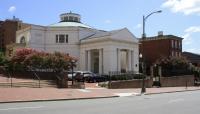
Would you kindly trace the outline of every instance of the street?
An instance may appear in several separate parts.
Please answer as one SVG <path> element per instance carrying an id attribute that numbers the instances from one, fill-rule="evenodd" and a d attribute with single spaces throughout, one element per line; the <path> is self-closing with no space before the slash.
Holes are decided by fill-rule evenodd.
<path id="1" fill-rule="evenodd" d="M 78 100 L 58 101 L 36 102 L 14 103 L 6 103 L 0 104 L 0 114 L 65 114 L 119 114 L 196 114 L 200 112 L 200 107 L 199 109 L 200 103 L 200 91 L 187 91 L 189 92 L 168 93 L 162 94 L 148 95 L 136 96 L 122 97 L 112 98 L 100 99 Z"/>

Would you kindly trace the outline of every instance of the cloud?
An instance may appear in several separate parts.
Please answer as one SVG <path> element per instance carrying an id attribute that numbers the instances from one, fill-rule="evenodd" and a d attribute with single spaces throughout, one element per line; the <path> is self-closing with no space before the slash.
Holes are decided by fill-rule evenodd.
<path id="1" fill-rule="evenodd" d="M 103 22 L 107 24 L 113 23 L 112 22 L 112 21 L 108 19 Z"/>
<path id="2" fill-rule="evenodd" d="M 172 12 L 176 13 L 180 12 L 186 14 L 184 15 L 197 14 L 199 15 L 200 13 L 200 0 L 167 0 L 167 1 L 163 3 L 161 7 L 165 8 L 169 8 Z"/>
<path id="3" fill-rule="evenodd" d="M 184 50 L 187 52 L 192 52 L 198 54 L 200 54 L 200 49 L 196 48 L 189 48 Z"/>
<path id="4" fill-rule="evenodd" d="M 134 26 L 134 29 L 138 29 L 142 28 L 142 24 L 136 24 L 138 25 Z"/>
<path id="5" fill-rule="evenodd" d="M 185 34 L 181 37 L 185 38 L 183 40 L 183 46 L 185 47 L 183 47 L 185 51 L 193 52 L 196 53 L 200 53 L 199 45 L 200 41 L 200 39 L 198 39 L 198 37 L 200 33 L 200 26 L 193 26 L 189 27 L 186 29 L 184 31 Z"/>
<path id="6" fill-rule="evenodd" d="M 186 45 L 192 44 L 194 42 L 192 36 L 194 33 L 200 33 L 200 26 L 193 26 L 189 27 L 187 29 L 186 28 L 184 32 L 186 33 L 182 36 L 184 38 L 183 43 Z"/>
<path id="7" fill-rule="evenodd" d="M 190 33 L 187 33 L 182 36 L 184 38 L 183 41 L 184 45 L 188 45 L 192 44 L 193 40 Z"/>
<path id="8" fill-rule="evenodd" d="M 188 28 L 184 31 L 188 33 L 193 33 L 200 32 L 200 26 L 192 26 Z"/>
<path id="9" fill-rule="evenodd" d="M 142 26 L 142 24 L 138 24 L 137 23 L 136 28 L 141 28 Z"/>
<path id="10" fill-rule="evenodd" d="M 9 6 L 8 12 L 13 13 L 16 11 L 16 7 L 15 6 L 11 6 L 10 8 Z"/>

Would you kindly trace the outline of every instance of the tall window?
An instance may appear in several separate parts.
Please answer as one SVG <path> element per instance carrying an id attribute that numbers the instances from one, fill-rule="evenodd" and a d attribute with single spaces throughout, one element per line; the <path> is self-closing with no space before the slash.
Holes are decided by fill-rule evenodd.
<path id="1" fill-rule="evenodd" d="M 173 51 L 171 51 L 171 56 L 174 56 L 175 54 L 175 52 Z"/>
<path id="2" fill-rule="evenodd" d="M 171 47 L 174 48 L 174 40 L 171 40 Z"/>
<path id="3" fill-rule="evenodd" d="M 177 41 L 174 41 L 175 45 L 175 48 L 177 48 Z"/>
<path id="4" fill-rule="evenodd" d="M 65 43 L 65 35 L 59 35 L 59 43 Z"/>
<path id="5" fill-rule="evenodd" d="M 60 35 L 56 35 L 56 43 L 68 43 L 68 35 L 62 34 L 58 34 Z"/>
<path id="6" fill-rule="evenodd" d="M 181 41 L 179 41 L 179 49 L 181 49 Z"/>
<path id="7" fill-rule="evenodd" d="M 69 16 L 69 21 L 73 21 L 73 17 L 71 16 Z"/>

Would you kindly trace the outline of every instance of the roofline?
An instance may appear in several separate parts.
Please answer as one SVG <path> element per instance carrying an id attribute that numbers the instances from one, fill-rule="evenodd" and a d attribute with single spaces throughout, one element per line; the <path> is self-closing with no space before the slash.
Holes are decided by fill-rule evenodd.
<path id="1" fill-rule="evenodd" d="M 183 40 L 184 38 L 173 35 L 160 35 L 160 36 L 146 37 L 145 39 L 139 38 L 138 37 L 139 41 L 147 41 L 156 40 L 169 39 L 178 39 Z"/>
<path id="2" fill-rule="evenodd" d="M 67 14 L 71 14 L 80 16 L 80 14 L 70 12 L 68 13 L 64 13 L 60 14 L 60 16 L 67 15 Z"/>
<path id="3" fill-rule="evenodd" d="M 94 39 L 82 40 L 81 39 L 80 44 L 85 44 L 97 42 L 99 43 L 100 42 L 105 42 L 109 41 L 118 42 L 126 43 L 135 44 L 139 44 L 139 42 L 127 41 L 123 40 L 113 39 L 109 37 L 104 37 L 106 38 L 100 38 L 102 39 L 97 38 L 99 39 Z"/>

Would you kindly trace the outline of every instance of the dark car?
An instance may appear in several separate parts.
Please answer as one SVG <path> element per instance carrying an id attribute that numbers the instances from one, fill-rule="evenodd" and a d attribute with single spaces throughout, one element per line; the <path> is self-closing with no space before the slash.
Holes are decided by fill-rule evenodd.
<path id="1" fill-rule="evenodd" d="M 84 82 L 82 81 L 89 82 L 101 82 L 106 80 L 107 79 L 103 76 L 101 76 L 92 72 L 88 71 L 74 71 L 73 75 L 73 79 L 79 82 Z M 72 74 L 70 71 L 68 74 L 68 80 L 72 80 Z"/>
<path id="2" fill-rule="evenodd" d="M 105 77 L 91 72 L 85 72 L 87 73 L 83 73 L 84 79 L 86 82 L 100 82 L 105 81 Z"/>
<path id="3" fill-rule="evenodd" d="M 68 72 L 68 80 L 70 80 L 71 82 L 72 78 L 72 72 Z M 73 78 L 75 81 L 75 77 L 77 72 L 73 72 Z"/>

